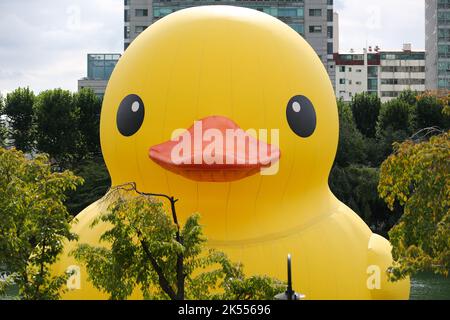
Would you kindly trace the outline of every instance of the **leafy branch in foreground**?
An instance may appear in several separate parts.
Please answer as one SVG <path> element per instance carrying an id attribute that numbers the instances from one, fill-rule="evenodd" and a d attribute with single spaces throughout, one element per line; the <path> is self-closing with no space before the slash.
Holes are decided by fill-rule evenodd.
<path id="1" fill-rule="evenodd" d="M 393 255 L 395 262 L 391 274 L 393 279 L 399 279 L 420 271 L 431 271 L 448 276 L 450 267 L 450 140 L 448 132 L 432 137 L 429 141 L 424 141 L 417 143 L 410 141 L 394 145 L 395 151 L 382 165 L 379 185 L 378 189 L 381 196 L 392 210 L 396 202 L 404 207 L 404 212 L 399 222 L 389 233 L 390 239 L 393 246 Z"/>
<path id="2" fill-rule="evenodd" d="M 0 265 L 6 268 L 11 274 L 3 285 L 14 283 L 19 287 L 19 296 L 23 299 L 55 299 L 59 298 L 60 289 L 69 275 L 65 274 L 59 276 L 51 275 L 50 266 L 56 261 L 58 254 L 62 252 L 64 241 L 76 240 L 77 236 L 70 231 L 70 217 L 64 204 L 66 191 L 73 190 L 82 183 L 82 179 L 67 171 L 56 173 L 52 171 L 48 157 L 44 155 L 37 155 L 34 159 L 29 159 L 21 152 L 14 149 L 7 150 L 0 147 Z"/>
<path id="3" fill-rule="evenodd" d="M 113 199 L 107 211 L 94 221 L 93 226 L 101 222 L 110 224 L 112 227 L 101 236 L 101 240 L 106 245 L 102 247 L 95 247 L 82 243 L 73 253 L 75 258 L 85 263 L 89 277 L 95 287 L 109 295 L 111 299 L 126 299 L 138 288 L 146 299 L 169 299 L 173 300 L 194 299 L 271 299 L 286 288 L 283 283 L 275 279 L 257 276 L 245 278 L 242 265 L 232 263 L 224 253 L 205 249 L 206 239 L 203 234 L 199 214 L 194 214 L 187 218 L 182 229 L 178 224 L 175 208 L 176 199 L 163 195 L 153 195 L 137 194 L 133 189 L 127 190 L 121 189 L 111 190 L 107 198 Z M 172 215 L 167 214 L 162 203 L 157 197 L 169 199 L 171 203 Z"/>

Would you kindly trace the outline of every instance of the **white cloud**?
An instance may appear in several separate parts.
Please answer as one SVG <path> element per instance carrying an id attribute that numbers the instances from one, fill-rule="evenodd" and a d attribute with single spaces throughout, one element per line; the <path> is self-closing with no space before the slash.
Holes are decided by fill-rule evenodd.
<path id="1" fill-rule="evenodd" d="M 375 1 L 363 0 L 337 0 L 335 3 L 335 11 L 339 12 L 340 26 L 340 51 L 346 51 L 353 49 L 360 51 L 367 46 L 379 46 L 383 49 L 401 49 L 404 43 L 412 43 L 414 49 L 424 49 L 425 45 L 425 2 L 422 0 L 379 0 Z"/>
<path id="2" fill-rule="evenodd" d="M 0 93 L 9 92 L 20 86 L 29 86 L 37 92 L 47 89 L 59 87 L 75 91 L 78 79 L 86 75 L 86 53 L 105 52 L 123 52 L 123 0 L 0 0 Z M 340 35 L 341 50 L 361 49 L 367 45 L 379 45 L 385 49 L 400 48 L 404 42 L 412 42 L 414 48 L 424 48 L 424 0 L 335 0 L 335 8 L 340 14 Z"/>
<path id="3" fill-rule="evenodd" d="M 4 94 L 20 86 L 28 86 L 37 92 L 47 89 L 59 87 L 75 91 L 77 87 L 77 80 L 86 75 L 86 53 L 105 52 L 123 52 L 123 0 L 84 0 L 72 1 L 64 0 L 60 1 L 48 0 L 1 0 L 0 5 L 0 55 L 0 91 Z"/>

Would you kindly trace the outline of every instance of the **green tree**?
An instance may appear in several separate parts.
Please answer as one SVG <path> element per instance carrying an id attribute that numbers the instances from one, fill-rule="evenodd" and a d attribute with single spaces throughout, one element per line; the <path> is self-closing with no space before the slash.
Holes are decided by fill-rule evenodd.
<path id="1" fill-rule="evenodd" d="M 352 112 L 349 105 L 342 101 L 338 101 L 339 121 L 340 126 L 339 137 L 339 144 L 336 159 L 336 164 L 342 167 L 348 166 L 349 164 L 356 163 L 364 163 L 365 159 L 365 145 L 364 138 L 357 128 L 354 121 Z"/>
<path id="2" fill-rule="evenodd" d="M 73 170 L 76 175 L 82 177 L 84 181 L 83 185 L 79 187 L 74 191 L 68 193 L 68 196 L 65 204 L 72 215 L 75 215 L 92 203 L 103 197 L 106 193 L 111 185 L 111 180 L 107 169 L 102 157 L 98 156 L 91 159 L 86 159 L 77 163 Z"/>
<path id="3" fill-rule="evenodd" d="M 76 240 L 76 235 L 70 232 L 69 215 L 63 203 L 66 191 L 74 188 L 82 182 L 81 178 L 76 177 L 70 172 L 56 173 L 52 172 L 47 156 L 39 155 L 34 159 L 28 160 L 23 153 L 14 149 L 8 150 L 0 148 L 0 253 L 0 263 L 13 273 L 10 278 L 18 285 L 20 297 L 24 299 L 55 299 L 59 297 L 59 289 L 66 279 L 67 275 L 52 276 L 48 268 L 56 261 L 58 254 L 62 252 L 64 240 Z"/>
<path id="4" fill-rule="evenodd" d="M 377 137 L 382 147 L 382 158 L 385 159 L 392 153 L 392 146 L 394 142 L 402 142 L 412 135 L 414 128 L 413 122 L 414 106 L 411 106 L 402 99 L 394 99 L 387 102 L 382 105 L 377 124 Z"/>
<path id="5" fill-rule="evenodd" d="M 381 105 L 380 99 L 375 95 L 368 93 L 362 93 L 354 96 L 350 104 L 351 108 L 355 121 L 357 127 L 361 133 L 367 137 L 375 137 L 376 129 L 376 125 Z"/>
<path id="6" fill-rule="evenodd" d="M 379 197 L 377 191 L 377 187 L 379 180 L 379 169 L 358 165 L 352 165 L 343 168 L 338 166 L 334 167 L 330 175 L 330 187 L 333 192 L 339 199 L 345 203 L 361 217 L 373 230 L 385 236 L 388 230 L 395 224 L 399 216 L 398 214 L 392 214 L 384 203 Z"/>
<path id="7" fill-rule="evenodd" d="M 392 269 L 392 276 L 394 280 L 422 271 L 430 270 L 447 276 L 450 268 L 450 147 L 449 132 L 433 137 L 428 141 L 416 142 L 409 140 L 402 143 L 395 143 L 394 148 L 395 152 L 382 164 L 378 192 L 392 210 L 397 202 L 405 209 L 399 222 L 389 233 L 390 239 L 393 246 L 393 255 L 395 262 Z"/>
<path id="8" fill-rule="evenodd" d="M 436 127 L 442 130 L 446 130 L 450 129 L 450 115 L 446 115 L 444 111 L 444 107 L 443 101 L 434 95 L 427 94 L 420 97 L 417 102 L 415 110 L 415 131 L 430 127 Z"/>
<path id="9" fill-rule="evenodd" d="M 413 111 L 413 107 L 403 100 L 399 99 L 393 99 L 383 104 L 380 110 L 379 117 L 377 123 L 377 135 L 382 136 L 384 131 L 390 129 L 393 131 L 404 131 L 408 135 L 412 134 L 413 129 L 411 124 L 412 120 Z"/>
<path id="10" fill-rule="evenodd" d="M 59 89 L 49 90 L 43 92 L 39 95 L 35 104 L 35 110 L 37 133 L 37 149 L 41 152 L 47 153 L 56 164 L 63 168 L 67 168 L 77 160 L 78 154 L 79 134 L 77 126 L 78 122 L 76 117 L 78 116 L 76 106 L 73 100 L 73 95 L 68 91 Z"/>
<path id="11" fill-rule="evenodd" d="M 137 287 L 141 290 L 145 299 L 170 299 L 174 300 L 193 299 L 222 299 L 231 298 L 254 299 L 260 298 L 269 299 L 285 288 L 281 282 L 265 277 L 257 277 L 245 278 L 241 266 L 231 263 L 223 253 L 211 251 L 204 252 L 205 240 L 197 213 L 189 217 L 182 228 L 178 224 L 175 209 L 175 199 L 167 197 L 171 202 L 172 218 L 166 213 L 162 203 L 153 196 L 129 196 L 122 188 L 110 192 L 108 197 L 112 202 L 107 212 L 93 223 L 108 222 L 112 227 L 101 236 L 101 241 L 105 242 L 105 247 L 93 247 L 82 243 L 73 253 L 76 259 L 81 260 L 86 266 L 90 279 L 96 288 L 109 294 L 111 299 L 127 299 Z M 222 293 L 217 292 L 218 288 L 223 288 Z"/>
<path id="12" fill-rule="evenodd" d="M 398 99 L 404 102 L 410 106 L 414 106 L 416 104 L 419 97 L 419 92 L 410 90 L 411 89 L 407 89 L 400 93 Z"/>
<path id="13" fill-rule="evenodd" d="M 75 93 L 73 98 L 78 115 L 77 119 L 80 136 L 80 148 L 79 153 L 87 155 L 97 155 L 101 154 L 100 147 L 99 129 L 101 105 L 102 103 L 101 99 L 97 97 L 91 89 L 84 88 Z"/>
<path id="14" fill-rule="evenodd" d="M 14 146 L 19 149 L 25 152 L 29 152 L 33 150 L 35 140 L 33 126 L 33 105 L 35 101 L 35 94 L 28 88 L 19 88 L 7 94 L 5 102 L 4 113 L 7 117 L 10 138 L 14 140 Z"/>

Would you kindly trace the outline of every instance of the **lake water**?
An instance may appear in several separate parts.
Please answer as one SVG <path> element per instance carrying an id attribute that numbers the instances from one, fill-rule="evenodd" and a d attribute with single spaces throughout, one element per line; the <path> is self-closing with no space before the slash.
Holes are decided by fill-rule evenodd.
<path id="1" fill-rule="evenodd" d="M 438 276 L 431 274 L 421 274 L 414 277 L 411 282 L 411 300 L 450 300 L 450 278 L 446 278 Z M 7 293 L 7 296 L 3 297 L 0 297 L 0 300 L 5 299 L 17 299 L 17 288 L 10 288 Z"/>
<path id="2" fill-rule="evenodd" d="M 412 278 L 411 285 L 411 300 L 450 300 L 450 278 L 446 278 L 439 276 L 431 274 L 421 274 Z"/>

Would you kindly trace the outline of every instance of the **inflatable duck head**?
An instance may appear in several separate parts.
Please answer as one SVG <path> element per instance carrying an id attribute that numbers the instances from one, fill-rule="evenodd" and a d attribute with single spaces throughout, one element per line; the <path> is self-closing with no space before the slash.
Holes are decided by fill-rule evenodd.
<path id="1" fill-rule="evenodd" d="M 331 194 L 328 187 L 328 178 L 335 156 L 338 140 L 338 116 L 334 92 L 327 73 L 318 55 L 298 33 L 276 18 L 254 10 L 228 6 L 205 6 L 181 10 L 163 18 L 146 29 L 129 47 L 118 63 L 109 82 L 104 99 L 101 117 L 101 142 L 103 154 L 112 179 L 113 186 L 134 182 L 138 191 L 165 194 L 179 198 L 177 210 L 182 217 L 200 211 L 206 232 L 211 241 L 239 241 L 261 237 L 281 232 L 320 213 Z"/>

